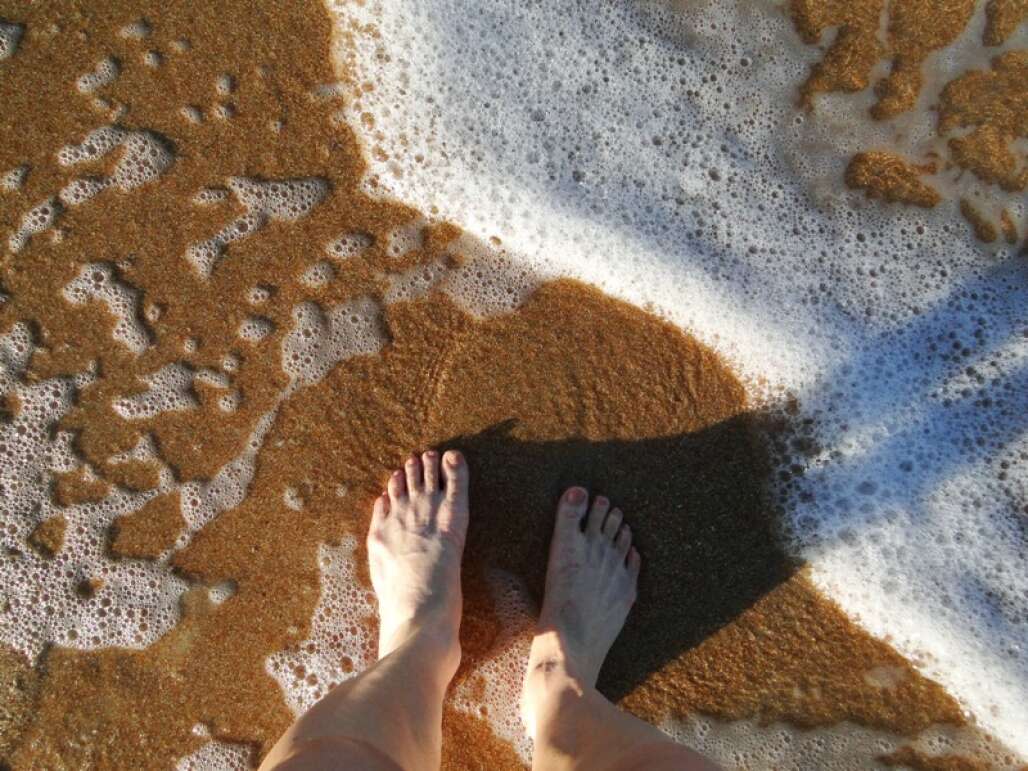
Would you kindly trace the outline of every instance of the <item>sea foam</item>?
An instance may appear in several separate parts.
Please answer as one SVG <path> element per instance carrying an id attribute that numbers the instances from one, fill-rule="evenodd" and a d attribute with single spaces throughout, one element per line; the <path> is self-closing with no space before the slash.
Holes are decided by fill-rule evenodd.
<path id="1" fill-rule="evenodd" d="M 815 582 L 869 631 L 888 640 L 953 693 L 984 727 L 1024 755 L 1028 747 L 1028 574 L 1024 569 L 1028 442 L 1028 293 L 1023 266 L 1008 248 L 983 247 L 955 214 L 955 201 L 927 210 L 870 202 L 842 186 L 843 168 L 854 151 L 885 145 L 915 156 L 933 143 L 927 106 L 944 83 L 929 78 L 918 109 L 893 124 L 866 119 L 870 94 L 816 96 L 813 114 L 797 109 L 797 89 L 820 50 L 803 45 L 780 5 L 663 2 L 555 3 L 371 0 L 354 3 L 328 2 L 335 19 L 334 55 L 341 75 L 354 84 L 345 114 L 368 151 L 365 189 L 459 224 L 482 244 L 499 244 L 506 259 L 539 276 L 571 275 L 663 315 L 726 356 L 765 399 L 792 392 L 816 425 L 817 455 L 799 460 L 805 475 L 781 491 L 795 551 L 811 563 Z M 979 61 L 980 12 L 951 49 L 929 56 L 926 66 L 956 72 Z M 413 293 L 435 279 L 427 274 L 394 285 L 397 296 Z M 1013 199 L 1012 213 L 1024 231 L 1025 203 Z"/>

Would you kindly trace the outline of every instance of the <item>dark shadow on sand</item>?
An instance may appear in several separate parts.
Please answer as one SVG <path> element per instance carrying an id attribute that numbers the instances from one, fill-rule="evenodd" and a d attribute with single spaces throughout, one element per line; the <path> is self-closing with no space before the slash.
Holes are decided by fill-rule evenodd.
<path id="1" fill-rule="evenodd" d="M 644 560 L 637 602 L 600 675 L 600 690 L 616 701 L 643 682 L 648 675 L 727 624 L 792 574 L 796 568 L 781 546 L 777 519 L 768 501 L 767 488 L 772 465 L 762 440 L 754 430 L 756 417 L 745 414 L 697 432 L 649 439 L 598 441 L 574 438 L 556 441 L 523 441 L 512 434 L 517 420 L 504 421 L 476 435 L 457 437 L 447 444 L 465 451 L 473 471 L 471 492 L 472 518 L 465 558 L 466 619 L 489 614 L 483 569 L 500 568 L 522 579 L 537 603 L 541 599 L 556 502 L 564 489 L 576 484 L 603 495 L 623 510 Z"/>

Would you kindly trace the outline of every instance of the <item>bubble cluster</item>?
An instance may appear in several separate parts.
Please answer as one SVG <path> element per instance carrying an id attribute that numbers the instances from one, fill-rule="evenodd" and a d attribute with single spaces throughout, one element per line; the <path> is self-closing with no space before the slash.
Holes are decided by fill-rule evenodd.
<path id="1" fill-rule="evenodd" d="M 24 26 L 20 24 L 12 23 L 0 20 L 0 61 L 8 58 L 14 55 L 24 33 Z"/>
<path id="2" fill-rule="evenodd" d="M 64 298 L 76 306 L 92 301 L 103 302 L 116 321 L 112 334 L 113 339 L 125 346 L 134 353 L 139 354 L 150 345 L 150 334 L 139 314 L 139 291 L 116 279 L 113 265 L 106 263 L 89 263 L 81 268 L 77 277 L 67 284 L 63 291 Z"/>
<path id="3" fill-rule="evenodd" d="M 50 641 L 78 649 L 116 645 L 140 648 L 151 643 L 178 621 L 178 598 L 186 585 L 165 566 L 142 560 L 111 560 L 106 551 L 106 534 L 112 520 L 142 508 L 158 491 L 135 492 L 116 489 L 99 501 L 59 507 L 50 492 L 52 476 L 83 468 L 74 450 L 72 433 L 55 429 L 59 420 L 71 407 L 77 392 L 95 379 L 91 373 L 31 382 L 24 381 L 24 373 L 35 348 L 28 326 L 19 322 L 0 338 L 0 394 L 15 398 L 18 408 L 10 420 L 0 423 L 0 522 L 0 537 L 5 556 L 0 561 L 0 579 L 5 589 L 5 612 L 0 615 L 0 640 L 33 660 Z M 31 534 L 45 522 L 63 522 L 60 547 L 51 554 L 31 546 Z"/>
<path id="4" fill-rule="evenodd" d="M 875 94 L 818 94 L 809 113 L 797 108 L 798 90 L 820 52 L 804 44 L 780 9 L 744 3 L 560 3 L 371 0 L 362 4 L 329 2 L 337 27 L 334 55 L 343 82 L 376 86 L 349 90 L 346 119 L 368 150 L 367 193 L 394 199 L 462 227 L 477 246 L 452 279 L 425 267 L 391 279 L 390 301 L 439 287 L 482 307 L 511 309 L 538 279 L 569 275 L 665 317 L 723 355 L 750 383 L 756 401 L 774 406 L 784 393 L 794 394 L 811 435 L 785 448 L 778 492 L 796 554 L 809 562 L 815 582 L 873 634 L 886 638 L 961 701 L 984 727 L 1025 755 L 1028 750 L 1028 576 L 1009 567 L 1022 564 L 1028 388 L 1024 378 L 1028 292 L 1012 246 L 982 246 L 943 204 L 931 210 L 869 201 L 842 184 L 847 160 L 866 147 L 890 147 L 906 157 L 923 158 L 937 140 L 935 113 L 921 107 L 890 123 L 867 118 Z M 976 63 L 975 53 L 958 41 L 925 74 L 944 83 Z M 398 231 L 385 248 L 394 257 L 417 248 L 415 236 Z M 1024 200 L 1009 203 L 1016 221 L 1026 219 Z M 930 182 L 948 194 L 945 179 Z"/>
<path id="5" fill-rule="evenodd" d="M 9 250 L 13 252 L 19 252 L 29 241 L 33 235 L 44 232 L 53 226 L 64 209 L 55 196 L 41 202 L 31 209 L 23 216 L 18 229 L 8 239 Z"/>
<path id="6" fill-rule="evenodd" d="M 132 23 L 127 24 L 120 29 L 118 33 L 120 37 L 131 40 L 139 41 L 148 38 L 152 32 L 152 28 L 149 22 L 145 18 L 141 18 Z"/>
<path id="7" fill-rule="evenodd" d="M 294 328 L 282 339 L 282 368 L 296 384 L 308 385 L 321 380 L 336 364 L 352 356 L 377 353 L 388 341 L 378 305 L 370 298 L 360 298 L 325 310 L 314 302 L 303 303 L 293 309 Z"/>
<path id="8" fill-rule="evenodd" d="M 106 57 L 97 63 L 93 71 L 81 75 L 76 82 L 76 89 L 83 94 L 91 94 L 96 90 L 112 83 L 119 77 L 121 69 L 117 60 L 112 57 Z"/>
<path id="9" fill-rule="evenodd" d="M 28 176 L 30 169 L 29 164 L 20 164 L 20 165 L 0 175 L 0 190 L 7 192 L 12 192 L 20 189 L 23 185 Z"/>
<path id="10" fill-rule="evenodd" d="M 326 252 L 329 256 L 339 260 L 348 260 L 360 254 L 372 245 L 373 241 L 372 237 L 363 233 L 348 233 L 340 236 L 327 245 Z"/>
<path id="11" fill-rule="evenodd" d="M 763 725 L 757 720 L 726 721 L 699 715 L 691 715 L 675 725 L 661 726 L 665 732 L 727 768 L 769 768 L 797 771 L 812 768 L 822 768 L 834 771 L 860 771 L 867 768 L 869 759 L 886 757 L 904 747 L 910 747 L 923 754 L 930 762 L 938 758 L 938 766 L 959 764 L 951 759 L 941 760 L 945 755 L 987 760 L 989 768 L 1013 771 L 1019 766 L 1004 748 L 990 742 L 979 733 L 964 728 L 942 727 L 928 729 L 917 736 L 905 738 L 850 723 L 804 731 L 788 724 L 774 723 Z"/>
<path id="12" fill-rule="evenodd" d="M 364 619 L 376 613 L 373 596 L 359 581 L 354 557 L 355 541 L 349 537 L 339 546 L 321 545 L 317 553 L 320 571 L 321 593 L 318 604 L 313 613 L 307 638 L 295 646 L 268 656 L 264 669 L 280 684 L 288 707 L 298 715 L 310 708 L 330 689 L 361 672 L 374 662 L 372 641 Z"/>
<path id="13" fill-rule="evenodd" d="M 331 263 L 323 261 L 319 261 L 308 267 L 302 274 L 300 279 L 303 284 L 311 288 L 320 288 L 325 286 L 332 281 L 335 276 L 335 269 Z"/>
<path id="14" fill-rule="evenodd" d="M 247 211 L 209 239 L 192 245 L 186 251 L 186 258 L 200 277 L 209 277 L 230 243 L 250 236 L 264 228 L 269 221 L 293 222 L 306 216 L 328 195 L 329 187 L 325 180 L 317 178 L 302 178 L 266 181 L 233 176 L 227 182 L 227 187 Z"/>
<path id="15" fill-rule="evenodd" d="M 194 734 L 208 740 L 197 750 L 178 760 L 175 766 L 175 771 L 249 771 L 253 766 L 253 749 L 250 745 L 211 739 L 209 730 L 200 723 L 194 729 Z"/>
<path id="16" fill-rule="evenodd" d="M 70 166 L 99 160 L 118 147 L 122 151 L 111 176 L 90 176 L 73 180 L 62 188 L 58 195 L 43 201 L 24 215 L 18 230 L 9 237 L 8 243 L 11 252 L 18 252 L 26 245 L 32 236 L 52 228 L 66 207 L 81 205 L 108 188 L 115 188 L 125 193 L 157 179 L 174 163 L 174 155 L 167 140 L 151 131 L 143 130 L 127 130 L 115 125 L 111 125 L 92 130 L 80 144 L 65 146 L 58 151 L 57 160 L 61 166 Z"/>
<path id="17" fill-rule="evenodd" d="M 141 392 L 112 401 L 112 409 L 125 420 L 147 420 L 165 412 L 189 410 L 197 408 L 199 404 L 194 388 L 198 384 L 204 384 L 216 389 L 230 389 L 231 381 L 225 374 L 209 368 L 194 368 L 182 362 L 166 364 L 154 372 L 140 377 L 147 387 Z M 238 394 L 233 390 L 228 395 L 230 404 L 237 405 Z"/>
<path id="18" fill-rule="evenodd" d="M 263 340 L 274 331 L 275 327 L 274 323 L 268 318 L 261 316 L 249 316 L 241 322 L 237 333 L 239 338 L 250 343 L 257 343 Z"/>
<path id="19" fill-rule="evenodd" d="M 488 580 L 497 616 L 501 624 L 502 632 L 493 643 L 490 651 L 476 662 L 472 671 L 454 690 L 452 706 L 471 715 L 488 720 L 497 736 L 509 742 L 527 765 L 531 763 L 533 740 L 528 734 L 520 710 L 520 695 L 538 610 L 529 599 L 526 587 L 516 578 L 497 569 L 488 575 Z"/>

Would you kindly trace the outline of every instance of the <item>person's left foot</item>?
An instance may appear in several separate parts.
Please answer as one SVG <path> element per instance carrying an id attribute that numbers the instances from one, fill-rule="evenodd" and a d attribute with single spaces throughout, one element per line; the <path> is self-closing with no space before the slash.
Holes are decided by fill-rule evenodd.
<path id="1" fill-rule="evenodd" d="M 402 469 L 394 472 L 388 482 L 388 489 L 375 502 L 367 540 L 371 581 L 378 599 L 380 620 L 379 641 L 379 658 L 385 657 L 417 633 L 425 635 L 459 657 L 458 635 L 462 601 L 460 581 L 460 567 L 469 517 L 468 502 L 469 469 L 460 452 L 447 451 L 440 463 L 438 452 L 430 451 L 419 457 L 413 454 Z"/>

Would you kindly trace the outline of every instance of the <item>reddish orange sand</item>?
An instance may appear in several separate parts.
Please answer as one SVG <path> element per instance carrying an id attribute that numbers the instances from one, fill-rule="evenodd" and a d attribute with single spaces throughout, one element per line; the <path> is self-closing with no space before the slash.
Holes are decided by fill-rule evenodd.
<path id="1" fill-rule="evenodd" d="M 465 646 L 469 659 L 488 651 L 498 625 L 481 577 L 484 566 L 499 565 L 523 577 L 538 596 L 554 501 L 561 487 L 576 482 L 608 495 L 627 511 L 645 561 L 638 604 L 600 679 L 604 691 L 647 719 L 695 710 L 726 718 L 785 719 L 805 728 L 848 720 L 910 736 L 935 723 L 963 724 L 958 706 L 939 686 L 916 673 L 892 648 L 860 631 L 783 554 L 767 492 L 775 444 L 790 440 L 789 419 L 758 416 L 747 405 L 743 386 L 714 354 L 666 323 L 574 282 L 543 285 L 517 314 L 477 322 L 440 294 L 387 308 L 388 345 L 380 355 L 351 359 L 285 403 L 258 459 L 256 476 L 246 501 L 205 527 L 174 564 L 198 586 L 183 597 L 183 620 L 145 651 L 49 649 L 34 665 L 0 650 L 0 758 L 14 767 L 167 767 L 202 743 L 189 729 L 204 721 L 217 737 L 253 744 L 255 761 L 292 720 L 277 685 L 263 670 L 266 656 L 304 639 L 319 595 L 318 544 L 364 532 L 369 499 L 411 448 L 460 447 L 473 468 L 473 520 L 467 555 Z M 278 349 L 295 304 L 312 298 L 325 305 L 386 288 L 380 274 L 437 257 L 457 233 L 451 226 L 430 230 L 425 246 L 397 260 L 385 254 L 385 233 L 417 212 L 366 198 L 355 188 L 364 167 L 354 136 L 332 117 L 339 103 L 309 96 L 315 86 L 331 81 L 328 20 L 317 2 L 72 2 L 25 5 L 4 0 L 0 16 L 28 25 L 20 50 L 1 67 L 0 170 L 26 162 L 33 167 L 23 190 L 5 195 L 0 232 L 12 232 L 24 211 L 68 181 L 54 151 L 108 121 L 74 87 L 75 78 L 108 54 L 124 60 L 122 77 L 98 93 L 125 108 L 120 124 L 159 132 L 174 145 L 177 161 L 161 180 L 125 194 L 112 191 L 63 215 L 60 243 L 45 233 L 2 263 L 0 331 L 21 319 L 33 320 L 42 348 L 31 362 L 31 378 L 81 371 L 95 358 L 102 376 L 62 423 L 78 432 L 77 448 L 102 477 L 98 484 L 71 473 L 58 480 L 55 493 L 64 502 L 102 496 L 110 483 L 144 490 L 156 484 L 151 468 L 109 462 L 149 431 L 180 479 L 206 478 L 239 453 L 252 428 L 285 384 Z M 197 208 L 190 196 L 233 175 L 318 176 L 331 182 L 331 195 L 305 221 L 270 225 L 258 235 L 232 245 L 210 280 L 196 279 L 183 257 L 187 245 L 217 231 L 230 217 L 224 207 Z M 243 359 L 233 379 L 244 400 L 234 415 L 218 412 L 215 391 L 199 388 L 199 408 L 129 423 L 111 413 L 111 399 L 140 390 L 138 376 L 185 357 L 196 366 L 215 366 L 232 350 Z M 59 297 L 82 263 L 126 260 L 118 275 L 161 310 L 152 347 L 137 357 L 111 342 L 112 319 L 100 303 L 73 307 Z M 114 525 L 111 555 L 153 557 L 168 546 L 182 525 L 176 498 L 167 495 Z M 520 768 L 516 755 L 482 721 L 449 710 L 446 720 L 447 768 Z M 376 243 L 321 290 L 297 280 L 331 239 L 348 230 L 368 233 Z M 263 313 L 278 330 L 255 349 L 238 342 L 235 329 L 251 310 L 243 298 L 257 282 L 274 289 Z M 238 79 L 231 121 L 212 116 L 215 78 L 226 71 Z M 64 524 L 56 520 L 34 534 L 32 549 L 60 550 Z M 232 599 L 214 607 L 202 587 L 230 578 L 239 587 Z M 117 30 L 145 15 L 154 33 L 142 43 L 118 38 Z M 296 486 L 306 504 L 299 513 L 283 505 L 283 486 Z M 182 120 L 178 108 L 192 104 L 208 113 L 200 126 Z M 158 70 L 139 63 L 149 48 L 165 56 Z M 866 675 L 882 667 L 893 674 L 886 688 Z M 195 355 L 181 353 L 188 338 L 198 341 Z M 182 37 L 192 44 L 185 54 L 171 48 Z M 914 754 L 902 762 L 933 768 Z"/>

